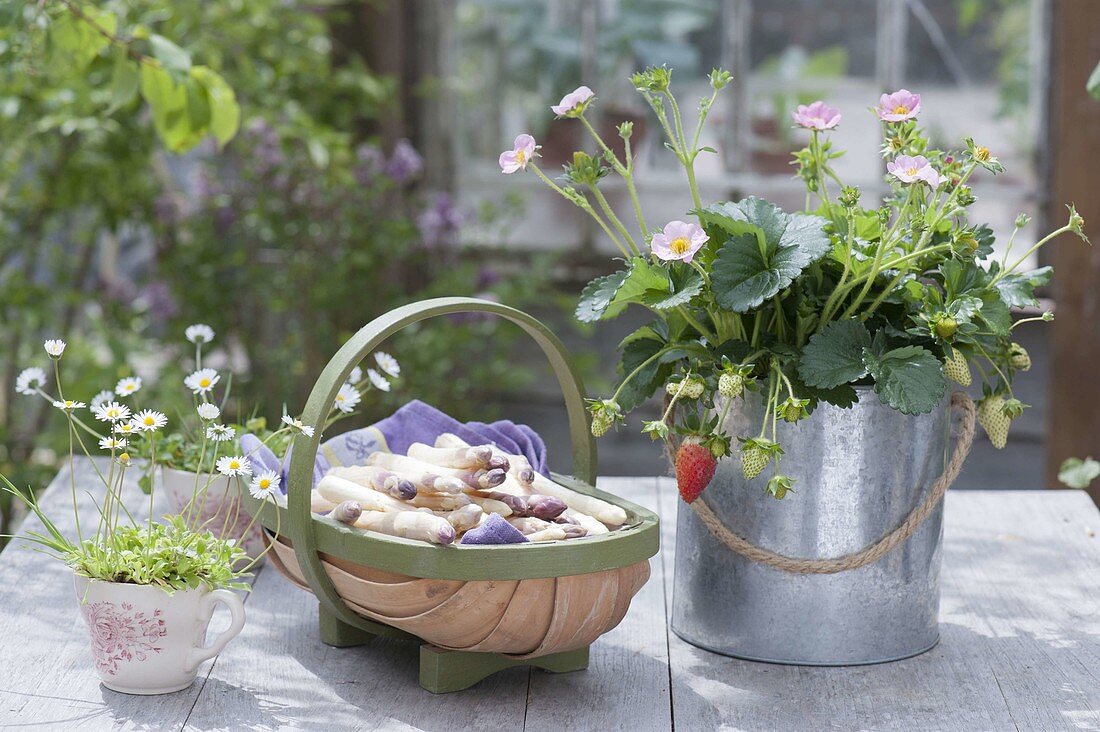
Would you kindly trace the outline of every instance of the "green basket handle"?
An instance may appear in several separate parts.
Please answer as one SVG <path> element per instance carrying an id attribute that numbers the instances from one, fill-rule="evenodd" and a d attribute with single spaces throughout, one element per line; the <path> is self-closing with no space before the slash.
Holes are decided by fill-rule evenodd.
<path id="1" fill-rule="evenodd" d="M 321 432 L 340 387 L 345 383 L 354 367 L 391 335 L 410 325 L 429 318 L 458 313 L 485 313 L 499 316 L 517 325 L 539 345 L 549 361 L 563 393 L 571 433 L 574 477 L 594 486 L 596 477 L 596 445 L 590 431 L 584 400 L 584 387 L 564 345 L 547 327 L 533 317 L 517 309 L 482 299 L 459 297 L 446 297 L 426 300 L 399 307 L 371 321 L 346 342 L 324 368 L 309 396 L 302 417 L 303 423 L 314 426 L 314 435 L 297 434 L 290 463 L 287 502 L 288 534 L 293 538 L 295 554 L 305 579 L 325 606 L 346 621 L 353 623 L 359 618 L 344 605 L 323 567 L 316 551 L 316 535 L 310 500 L 316 456 L 322 436 Z"/>

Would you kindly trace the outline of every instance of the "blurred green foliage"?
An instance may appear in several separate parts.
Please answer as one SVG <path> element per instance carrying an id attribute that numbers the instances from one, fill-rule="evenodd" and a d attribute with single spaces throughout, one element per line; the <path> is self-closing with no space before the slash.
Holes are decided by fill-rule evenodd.
<path id="1" fill-rule="evenodd" d="M 407 142 L 385 151 L 372 138 L 375 120 L 389 113 L 395 83 L 368 70 L 355 49 L 339 46 L 332 31 L 357 7 L 327 2 L 160 0 L 95 2 L 0 3 L 0 200 L 0 447 L 0 470 L 20 486 L 42 486 L 68 446 L 64 424 L 41 399 L 15 395 L 11 385 L 22 367 L 45 364 L 43 337 L 66 337 L 67 394 L 84 400 L 133 372 L 147 377 L 140 401 L 174 416 L 191 407 L 179 380 L 191 365 L 181 329 L 192 321 L 210 322 L 220 334 L 213 357 L 236 372 L 230 417 L 298 411 L 319 368 L 357 326 L 397 305 L 431 295 L 484 293 L 515 304 L 538 295 L 534 279 L 510 280 L 493 268 L 470 263 L 458 246 L 458 228 L 470 219 L 444 195 L 421 190 L 419 157 Z M 388 404 L 363 405 L 369 419 L 396 402 L 416 395 L 468 417 L 492 411 L 484 398 L 526 378 L 503 357 L 495 324 L 477 320 L 428 325 L 400 337 L 389 348 L 404 364 L 403 391 Z M 509 200 L 481 222 L 505 226 L 521 207 Z"/>

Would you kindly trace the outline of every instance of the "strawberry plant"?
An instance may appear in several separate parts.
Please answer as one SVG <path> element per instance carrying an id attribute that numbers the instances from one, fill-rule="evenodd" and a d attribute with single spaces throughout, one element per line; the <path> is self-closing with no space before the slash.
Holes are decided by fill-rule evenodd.
<path id="1" fill-rule="evenodd" d="M 884 175 L 890 191 L 879 200 L 867 200 L 856 187 L 846 185 L 831 164 L 839 155 L 828 135 L 841 121 L 841 112 L 819 101 L 793 111 L 794 124 L 809 134 L 807 144 L 793 158 L 807 192 L 805 210 L 791 213 L 755 196 L 738 201 L 703 202 L 696 180 L 695 161 L 713 149 L 700 146 L 700 134 L 718 94 L 731 81 L 730 73 L 716 69 L 710 74 L 711 95 L 700 100 L 695 121 L 686 118 L 671 88 L 671 70 L 661 66 L 633 75 L 632 83 L 651 108 L 685 174 L 694 206 L 684 218 L 652 228 L 636 194 L 630 122 L 619 126 L 623 155 L 616 154 L 585 117 L 597 97 L 581 86 L 552 108 L 559 118 L 577 118 L 599 147 L 596 156 L 578 152 L 559 180 L 552 179 L 538 167 L 538 141 L 524 133 L 499 160 L 504 174 L 529 171 L 592 217 L 621 252 L 622 268 L 586 285 L 575 316 L 586 323 L 615 318 L 631 305 L 649 310 L 655 319 L 623 339 L 619 386 L 610 397 L 591 402 L 593 434 L 602 435 L 655 393 L 667 392 L 669 404 L 661 420 L 646 423 L 643 431 L 656 439 L 685 436 L 676 467 L 684 500 L 693 501 L 713 473 L 708 462 L 726 457 L 736 436 L 745 479 L 754 480 L 773 464 L 764 489 L 779 500 L 793 490 L 793 480 L 782 474 L 777 422 L 809 419 L 820 402 L 847 409 L 857 400 L 856 386 L 872 388 L 882 402 L 908 416 L 931 412 L 944 401 L 948 378 L 967 386 L 976 375 L 984 386 L 978 417 L 997 447 L 1003 447 L 1012 421 L 1026 407 L 1011 392 L 1014 373 L 1030 368 L 1030 357 L 1012 338 L 1012 309 L 1037 305 L 1034 289 L 1050 281 L 1050 267 L 1022 270 L 1031 254 L 1064 232 L 1086 239 L 1082 219 L 1070 205 L 1066 223 L 1013 257 L 1014 238 L 1030 221 L 1021 214 L 1002 257 L 993 257 L 994 231 L 969 219 L 973 175 L 998 175 L 1004 168 L 991 151 L 968 138 L 955 150 L 935 150 L 918 123 L 922 98 L 906 90 L 883 95 L 873 110 L 880 122 Z M 761 394 L 766 407 L 760 430 L 748 436 L 726 434 L 726 412 L 749 391 Z M 633 205 L 629 217 L 620 218 L 599 188 L 609 174 L 621 177 Z"/>

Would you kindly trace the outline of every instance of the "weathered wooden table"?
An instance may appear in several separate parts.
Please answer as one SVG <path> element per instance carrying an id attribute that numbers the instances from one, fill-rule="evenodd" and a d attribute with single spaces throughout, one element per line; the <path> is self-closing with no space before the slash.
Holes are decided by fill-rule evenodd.
<path id="1" fill-rule="evenodd" d="M 622 624 L 595 644 L 589 670 L 560 676 L 526 669 L 507 670 L 464 692 L 437 697 L 418 688 L 416 645 L 379 639 L 364 647 L 335 650 L 317 639 L 317 602 L 270 569 L 260 570 L 247 601 L 248 624 L 222 656 L 205 666 L 191 689 L 159 697 L 133 697 L 105 690 L 95 678 L 68 571 L 17 544 L 0 554 L 0 727 L 23 729 L 222 729 L 551 730 L 715 730 L 1100 730 L 1100 515 L 1083 492 L 956 492 L 948 494 L 941 644 L 920 657 L 886 665 L 838 669 L 779 666 L 738 661 L 695 649 L 667 631 L 677 492 L 669 479 L 605 478 L 600 487 L 656 510 L 664 517 L 664 550 L 652 562 L 653 578 L 639 594 Z M 53 515 L 64 516 L 71 488 L 64 470 L 42 501 Z M 78 487 L 94 484 L 78 464 Z"/>

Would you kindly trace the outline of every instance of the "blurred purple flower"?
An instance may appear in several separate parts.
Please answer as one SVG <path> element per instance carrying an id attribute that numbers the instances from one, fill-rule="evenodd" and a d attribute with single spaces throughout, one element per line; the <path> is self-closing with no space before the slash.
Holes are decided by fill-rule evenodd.
<path id="1" fill-rule="evenodd" d="M 166 192 L 162 192 L 154 201 L 153 205 L 155 218 L 161 223 L 168 225 L 174 224 L 179 220 L 180 210 L 173 196 Z"/>
<path id="2" fill-rule="evenodd" d="M 423 168 L 423 159 L 407 139 L 402 139 L 397 142 L 390 157 L 385 164 L 384 173 L 401 186 L 419 174 Z"/>
<path id="3" fill-rule="evenodd" d="M 219 206 L 214 213 L 214 223 L 217 233 L 222 236 L 228 235 L 231 228 L 238 218 L 236 212 L 231 206 Z"/>
<path id="4" fill-rule="evenodd" d="M 222 190 L 221 186 L 215 179 L 213 171 L 203 166 L 199 171 L 196 177 L 195 192 L 196 198 L 200 201 L 207 201 L 221 194 Z"/>
<path id="5" fill-rule="evenodd" d="M 478 271 L 475 286 L 477 290 L 487 290 L 499 282 L 501 278 L 498 272 L 488 266 L 484 266 Z"/>
<path id="6" fill-rule="evenodd" d="M 254 167 L 257 174 L 263 176 L 280 167 L 285 163 L 285 159 L 279 134 L 267 121 L 262 118 L 258 117 L 251 120 L 246 129 L 247 136 L 252 141 L 252 153 L 248 159 Z"/>
<path id="7" fill-rule="evenodd" d="M 142 288 L 139 296 L 145 303 L 149 313 L 155 320 L 166 321 L 179 315 L 179 307 L 172 295 L 168 283 L 162 280 L 156 280 L 149 283 Z"/>
<path id="8" fill-rule="evenodd" d="M 468 217 L 454 203 L 453 198 L 449 194 L 441 192 L 435 195 L 429 207 L 419 214 L 417 218 L 417 225 L 424 244 L 433 247 L 454 243 L 458 233 Z"/>
<path id="9" fill-rule="evenodd" d="M 353 171 L 354 176 L 358 184 L 365 187 L 371 184 L 382 171 L 386 164 L 384 153 L 377 146 L 370 144 L 362 144 L 356 148 L 356 154 L 357 162 Z"/>

